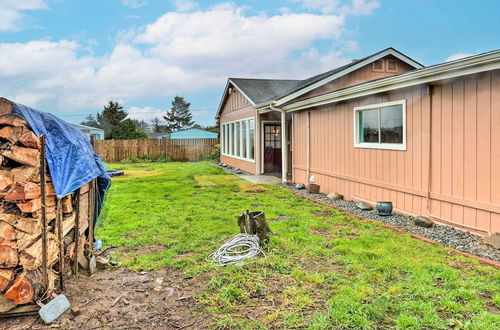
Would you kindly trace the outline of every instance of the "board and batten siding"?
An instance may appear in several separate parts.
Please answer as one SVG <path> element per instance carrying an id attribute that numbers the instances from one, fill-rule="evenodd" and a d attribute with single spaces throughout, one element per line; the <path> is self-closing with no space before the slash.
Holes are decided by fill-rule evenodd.
<path id="1" fill-rule="evenodd" d="M 414 68 L 408 64 L 392 56 L 387 56 L 381 59 L 383 65 L 383 69 L 379 71 L 374 71 L 373 66 L 373 62 L 356 70 L 338 78 L 299 97 L 293 100 L 292 102 L 310 98 L 316 96 L 321 95 L 338 90 L 360 84 L 365 82 L 379 79 L 407 72 L 413 70 Z M 397 65 L 395 70 L 388 70 L 388 60 L 396 61 Z"/>
<path id="2" fill-rule="evenodd" d="M 500 132 L 500 69 L 434 84 L 429 95 L 426 86 L 416 86 L 319 107 L 310 110 L 310 176 L 314 176 L 324 193 L 336 191 L 345 195 L 346 199 L 362 200 L 371 202 L 382 201 L 392 201 L 396 209 L 414 215 L 427 215 L 427 198 L 429 171 L 429 151 L 431 151 L 430 212 L 433 216 L 452 221 L 462 225 L 474 227 L 491 232 L 500 232 Z M 353 107 L 406 99 L 406 129 L 407 151 L 354 148 Z M 307 182 L 307 121 L 308 111 L 295 112 L 293 121 L 294 167 L 294 181 L 303 183 Z"/>
<path id="3" fill-rule="evenodd" d="M 220 124 L 226 123 L 242 119 L 254 118 L 256 124 L 257 120 L 257 111 L 247 99 L 247 98 L 234 88 L 233 88 L 232 93 L 227 98 L 221 112 L 220 119 Z M 221 155 L 221 162 L 249 173 L 257 174 L 256 162 L 252 162 L 228 156 Z M 258 128 L 256 126 L 255 136 L 257 137 Z M 257 151 L 255 157 L 256 160 L 258 158 Z M 256 137 L 254 143 L 259 140 Z M 254 150 L 258 150 L 255 144 Z"/>

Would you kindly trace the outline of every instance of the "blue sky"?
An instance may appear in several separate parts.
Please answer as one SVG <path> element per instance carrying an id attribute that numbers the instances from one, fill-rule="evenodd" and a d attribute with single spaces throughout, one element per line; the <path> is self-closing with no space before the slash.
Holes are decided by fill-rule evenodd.
<path id="1" fill-rule="evenodd" d="M 304 78 L 392 46 L 425 65 L 443 62 L 449 59 L 498 49 L 500 37 L 500 1 L 462 1 L 432 0 L 410 1 L 368 0 L 254 0 L 225 2 L 176 0 L 0 0 L 0 95 L 24 104 L 54 113 L 71 122 L 80 122 L 87 114 L 99 112 L 107 100 L 119 100 L 134 118 L 149 120 L 156 116 L 160 117 L 175 95 L 181 95 L 191 102 L 195 120 L 201 124 L 212 124 L 227 77 Z"/>

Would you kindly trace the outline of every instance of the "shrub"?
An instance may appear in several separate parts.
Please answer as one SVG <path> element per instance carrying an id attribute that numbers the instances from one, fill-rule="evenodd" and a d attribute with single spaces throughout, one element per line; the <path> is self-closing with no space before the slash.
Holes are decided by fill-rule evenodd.
<path id="1" fill-rule="evenodd" d="M 220 144 L 219 144 L 215 146 L 214 147 L 211 153 L 205 156 L 204 159 L 207 160 L 219 162 L 220 160 Z"/>
<path id="2" fill-rule="evenodd" d="M 141 160 L 137 158 L 133 157 L 128 157 L 124 159 L 119 163 L 126 164 L 138 163 L 142 161 Z"/>
<path id="3" fill-rule="evenodd" d="M 123 159 L 120 163 L 124 164 L 141 163 L 162 163 L 171 162 L 170 158 L 166 155 L 156 156 L 145 155 L 140 158 L 130 157 Z"/>

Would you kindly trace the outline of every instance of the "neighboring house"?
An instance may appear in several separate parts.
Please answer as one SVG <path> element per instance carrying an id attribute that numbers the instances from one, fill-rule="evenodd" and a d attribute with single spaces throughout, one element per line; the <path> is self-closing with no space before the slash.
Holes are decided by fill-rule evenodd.
<path id="1" fill-rule="evenodd" d="M 500 51 L 495 51 L 441 64 L 425 67 L 392 47 L 331 71 L 303 80 L 228 79 L 217 115 L 221 124 L 221 161 L 254 174 L 279 172 L 283 179 L 306 184 L 313 181 L 321 186 L 321 191 L 327 193 L 337 191 L 349 199 L 373 203 L 384 200 L 393 201 L 396 210 L 406 214 L 427 216 L 436 221 L 481 233 L 500 232 L 500 150 L 493 142 L 500 140 Z"/>
<path id="2" fill-rule="evenodd" d="M 218 134 L 216 133 L 201 129 L 195 128 L 189 128 L 191 129 L 187 129 L 174 132 L 171 133 L 170 136 L 171 139 L 201 139 L 214 138 L 218 138 Z"/>
<path id="3" fill-rule="evenodd" d="M 69 123 L 72 127 L 76 128 L 84 133 L 89 139 L 98 140 L 104 140 L 105 136 L 105 133 L 103 129 L 85 126 L 84 125 Z"/>
<path id="4" fill-rule="evenodd" d="M 147 133 L 148 139 L 160 139 L 160 140 L 165 138 L 169 138 L 170 134 L 171 133 Z"/>

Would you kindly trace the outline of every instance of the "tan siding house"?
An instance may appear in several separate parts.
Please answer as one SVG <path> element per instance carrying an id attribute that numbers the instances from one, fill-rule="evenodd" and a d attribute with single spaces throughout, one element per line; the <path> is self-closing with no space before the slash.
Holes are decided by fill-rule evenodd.
<path id="1" fill-rule="evenodd" d="M 236 159 L 229 153 L 222 157 L 223 162 L 255 174 L 267 173 L 266 169 L 276 169 L 266 163 L 277 162 L 275 149 L 279 149 L 281 166 L 279 170 L 284 180 L 307 184 L 315 181 L 324 193 L 337 192 L 344 194 L 346 199 L 362 201 L 374 204 L 378 201 L 392 201 L 397 211 L 407 214 L 428 216 L 435 221 L 483 234 L 500 232 L 500 149 L 493 144 L 500 139 L 500 50 L 434 66 L 425 67 L 393 49 L 388 49 L 338 69 L 282 87 L 281 95 L 275 91 L 265 100 L 252 100 L 251 95 L 256 95 L 255 86 L 232 87 L 242 89 L 240 106 L 227 107 L 232 95 L 226 96 L 227 100 L 219 111 L 221 124 L 240 118 L 253 117 L 259 130 L 254 133 L 253 147 L 260 156 L 252 162 Z M 268 130 L 265 119 L 271 116 L 275 120 Z M 233 134 L 223 137 L 223 143 L 231 144 Z M 229 79 L 228 86 L 236 85 L 241 81 Z"/>

